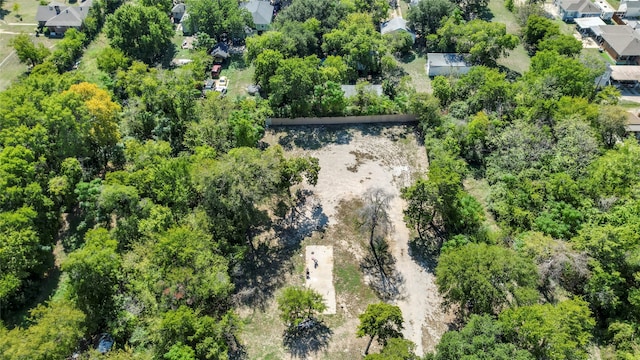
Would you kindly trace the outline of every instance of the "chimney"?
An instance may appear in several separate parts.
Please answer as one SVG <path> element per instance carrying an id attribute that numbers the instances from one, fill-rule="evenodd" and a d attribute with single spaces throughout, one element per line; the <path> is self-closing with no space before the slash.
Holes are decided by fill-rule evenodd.
<path id="1" fill-rule="evenodd" d="M 60 13 L 60 7 L 56 5 L 55 8 L 54 6 L 57 15 L 61 14 Z"/>

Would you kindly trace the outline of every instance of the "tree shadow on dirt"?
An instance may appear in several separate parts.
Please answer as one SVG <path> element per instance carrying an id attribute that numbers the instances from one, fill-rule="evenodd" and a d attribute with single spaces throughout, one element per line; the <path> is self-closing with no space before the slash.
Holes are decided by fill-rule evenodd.
<path id="1" fill-rule="evenodd" d="M 285 217 L 272 224 L 271 228 L 273 232 L 270 236 L 271 240 L 276 240 L 275 244 L 262 241 L 258 246 L 253 256 L 247 256 L 237 267 L 233 276 L 236 289 L 234 296 L 234 302 L 238 305 L 242 305 L 259 308 L 263 311 L 276 290 L 282 286 L 286 278 L 285 274 L 293 272 L 293 265 L 289 260 L 300 248 L 301 241 L 305 238 L 311 236 L 314 231 L 324 231 L 329 220 L 311 190 L 303 190 L 298 192 L 296 200 L 289 212 Z"/>
<path id="2" fill-rule="evenodd" d="M 286 330 L 283 336 L 283 346 L 295 357 L 302 358 L 306 358 L 312 353 L 316 353 L 327 348 L 332 335 L 333 335 L 333 331 L 323 323 L 313 319 L 313 326 L 301 328 L 290 329 Z"/>
<path id="3" fill-rule="evenodd" d="M 249 359 L 248 354 L 246 350 L 246 346 L 239 344 L 238 343 L 236 347 L 231 349 L 228 354 L 230 360 L 247 360 Z"/>
<path id="4" fill-rule="evenodd" d="M 430 273 L 434 274 L 440 252 L 441 242 L 437 241 L 433 242 L 423 240 L 417 237 L 409 241 L 408 248 L 409 256 L 420 266 Z"/>
<path id="5" fill-rule="evenodd" d="M 378 262 L 369 247 L 367 255 L 360 262 L 360 267 L 368 281 L 369 285 L 378 295 L 382 300 L 397 300 L 404 291 L 404 278 L 401 273 L 396 270 L 395 266 L 396 260 L 389 251 L 387 241 L 381 240 L 376 245 L 376 252 L 378 256 Z"/>
<path id="6" fill-rule="evenodd" d="M 341 126 L 323 125 L 321 126 L 305 126 L 288 128 L 286 136 L 279 139 L 279 144 L 286 150 L 291 150 L 294 146 L 306 150 L 316 150 L 329 144 L 349 144 L 353 137 L 349 130 L 349 127 Z"/>

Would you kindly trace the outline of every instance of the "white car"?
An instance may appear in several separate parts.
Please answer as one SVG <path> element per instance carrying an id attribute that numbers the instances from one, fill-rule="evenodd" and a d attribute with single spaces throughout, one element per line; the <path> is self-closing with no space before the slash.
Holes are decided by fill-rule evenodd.
<path id="1" fill-rule="evenodd" d="M 229 83 L 227 77 L 223 76 L 221 78 L 216 81 L 216 85 L 214 90 L 221 93 L 226 93 L 228 86 Z"/>

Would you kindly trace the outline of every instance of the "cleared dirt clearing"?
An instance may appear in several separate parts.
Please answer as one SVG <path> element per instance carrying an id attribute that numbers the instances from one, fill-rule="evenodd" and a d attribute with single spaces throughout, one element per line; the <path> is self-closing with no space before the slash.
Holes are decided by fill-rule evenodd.
<path id="1" fill-rule="evenodd" d="M 412 126 L 394 126 L 362 125 L 347 127 L 330 126 L 275 128 L 268 131 L 264 141 L 270 144 L 280 144 L 292 155 L 307 155 L 319 158 L 321 169 L 316 187 L 306 187 L 312 191 L 328 220 L 328 226 L 335 226 L 345 219 L 338 218 L 337 206 L 343 201 L 359 198 L 370 188 L 381 188 L 393 196 L 388 211 L 394 227 L 388 237 L 389 248 L 396 261 L 395 266 L 404 281 L 400 286 L 400 294 L 394 302 L 402 309 L 405 321 L 404 336 L 417 344 L 417 354 L 432 350 L 448 327 L 452 317 L 441 309 L 442 300 L 434 282 L 434 275 L 428 272 L 429 264 L 418 264 L 409 253 L 408 244 L 411 234 L 403 220 L 404 201 L 399 197 L 401 188 L 410 185 L 415 178 L 424 174 L 428 167 L 425 149 L 421 146 Z M 360 244 L 343 244 L 346 248 L 351 248 L 354 259 L 362 260 L 364 250 Z M 349 340 L 334 338 L 329 345 L 329 352 L 339 342 L 344 342 Z M 341 294 L 337 292 L 337 302 L 341 305 Z M 355 334 L 355 328 L 344 332 Z M 338 333 L 344 329 L 334 329 Z"/>

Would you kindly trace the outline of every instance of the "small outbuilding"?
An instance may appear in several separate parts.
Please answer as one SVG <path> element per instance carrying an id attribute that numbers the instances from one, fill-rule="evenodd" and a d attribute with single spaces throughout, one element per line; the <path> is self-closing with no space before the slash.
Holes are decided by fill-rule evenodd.
<path id="1" fill-rule="evenodd" d="M 221 63 L 225 60 L 230 57 L 229 48 L 229 47 L 226 43 L 222 42 L 219 42 L 214 48 L 211 53 L 211 54 L 214 58 L 214 63 Z"/>
<path id="2" fill-rule="evenodd" d="M 447 53 L 428 53 L 427 58 L 426 71 L 429 77 L 433 77 L 441 75 L 443 76 L 458 75 L 463 75 L 469 72 L 472 66 L 467 60 L 467 54 Z"/>

